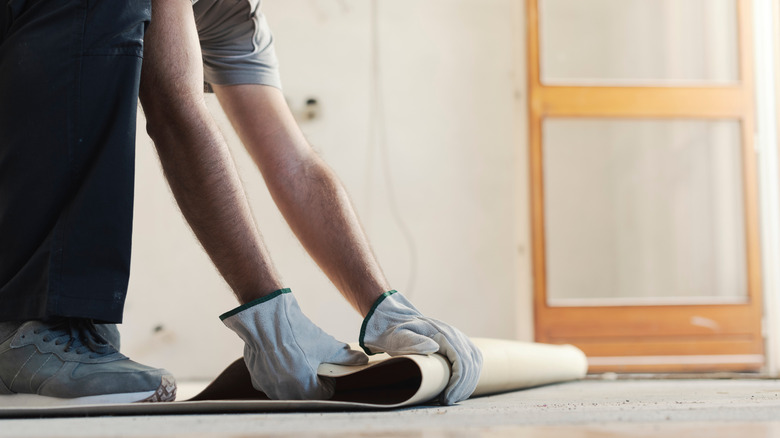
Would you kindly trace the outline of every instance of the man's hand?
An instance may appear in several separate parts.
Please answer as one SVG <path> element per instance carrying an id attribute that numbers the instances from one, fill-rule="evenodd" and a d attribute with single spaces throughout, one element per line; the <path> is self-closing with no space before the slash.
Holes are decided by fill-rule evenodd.
<path id="1" fill-rule="evenodd" d="M 445 405 L 450 405 L 468 398 L 476 388 L 482 367 L 482 355 L 478 348 L 460 331 L 440 321 L 423 316 L 405 297 L 395 291 L 391 291 L 380 296 L 364 320 L 359 339 L 361 347 L 369 354 L 385 352 L 392 356 L 407 354 L 427 354 L 440 353 L 447 357 L 452 365 L 452 373 L 448 384 L 440 398 L 440 402 Z"/>
<path id="2" fill-rule="evenodd" d="M 338 341 L 318 327 L 304 315 L 289 289 L 283 289 L 230 311 L 220 317 L 225 325 L 239 335 L 245 342 L 244 359 L 251 375 L 253 386 L 273 399 L 327 399 L 332 397 L 334 389 L 333 380 L 317 376 L 318 365 L 325 362 L 346 365 L 359 365 L 367 363 L 367 358 L 363 353 L 352 350 L 347 344 Z"/>

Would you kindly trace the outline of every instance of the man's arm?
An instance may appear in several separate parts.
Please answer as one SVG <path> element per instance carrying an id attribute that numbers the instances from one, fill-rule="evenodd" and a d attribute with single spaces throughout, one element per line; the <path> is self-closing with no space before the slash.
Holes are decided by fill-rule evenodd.
<path id="1" fill-rule="evenodd" d="M 147 120 L 147 129 L 155 144 L 164 172 L 178 204 L 197 237 L 226 281 L 243 304 L 282 288 L 282 284 L 271 262 L 259 232 L 253 220 L 248 203 L 226 144 L 205 104 L 202 89 L 202 63 L 199 44 L 190 0 L 154 0 L 152 22 L 146 34 L 140 96 Z"/>
<path id="2" fill-rule="evenodd" d="M 147 34 L 141 86 L 141 98 L 147 117 L 149 133 L 155 142 L 165 174 L 182 212 L 212 260 L 234 291 L 243 305 L 222 315 L 222 321 L 245 341 L 244 359 L 252 377 L 253 386 L 273 398 L 286 399 L 329 398 L 333 392 L 333 381 L 317 376 L 318 364 L 325 362 L 353 365 L 366 363 L 366 356 L 349 348 L 320 329 L 303 314 L 290 290 L 282 288 L 252 217 L 236 171 L 224 141 L 203 101 L 201 57 L 190 0 L 153 0 L 152 23 Z"/>
<path id="3" fill-rule="evenodd" d="M 243 85 L 223 86 L 213 85 L 214 90 L 224 110 L 262 174 L 272 196 L 289 225 L 317 264 L 345 297 L 364 317 L 379 296 L 391 289 L 369 246 L 368 240 L 359 222 L 343 185 L 307 142 L 296 123 L 281 92 L 276 88 L 260 85 Z"/>
<path id="4" fill-rule="evenodd" d="M 439 399 L 444 404 L 452 404 L 468 398 L 475 388 L 481 371 L 482 354 L 463 333 L 446 323 L 424 316 L 404 297 L 390 288 L 371 250 L 344 188 L 333 173 L 313 151 L 297 126 L 280 91 L 274 88 L 260 85 L 214 86 L 221 104 L 262 173 L 273 197 L 289 224 L 312 257 L 341 292 L 364 317 L 359 340 L 366 353 L 386 352 L 392 355 L 442 353 L 452 363 L 452 373 L 447 387 Z"/>

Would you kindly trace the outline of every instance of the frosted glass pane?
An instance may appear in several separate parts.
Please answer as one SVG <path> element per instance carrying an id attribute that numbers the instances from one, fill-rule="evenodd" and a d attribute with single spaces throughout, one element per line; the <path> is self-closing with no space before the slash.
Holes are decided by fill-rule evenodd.
<path id="1" fill-rule="evenodd" d="M 735 0 L 540 0 L 540 54 L 542 83 L 649 85 L 732 83 L 738 80 L 738 54 L 737 9 Z"/>
<path id="2" fill-rule="evenodd" d="M 596 300 L 600 305 L 605 298 L 618 303 L 727 302 L 743 301 L 746 296 L 746 260 L 739 123 L 734 121 L 575 119 L 546 119 L 543 128 L 543 158 L 548 296 L 551 303 L 561 300 Z"/>

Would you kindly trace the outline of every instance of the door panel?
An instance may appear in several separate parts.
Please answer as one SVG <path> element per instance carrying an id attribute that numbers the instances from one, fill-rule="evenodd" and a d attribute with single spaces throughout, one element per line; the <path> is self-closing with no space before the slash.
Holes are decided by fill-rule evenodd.
<path id="1" fill-rule="evenodd" d="M 634 84 L 651 85 L 712 84 L 735 83 L 738 79 L 737 0 L 541 0 L 540 5 L 540 29 L 541 79 L 543 84 L 594 84 L 609 85 Z"/>
<path id="2" fill-rule="evenodd" d="M 748 0 L 527 0 L 530 156 L 536 340 L 579 345 L 591 359 L 592 371 L 757 371 L 764 364 L 755 159 L 753 148 L 754 110 Z M 644 16 L 658 25 L 644 30 L 642 39 L 631 32 L 642 30 L 630 24 Z M 549 16 L 541 18 L 544 45 L 540 47 L 540 2 Z M 626 64 L 640 54 L 642 66 Z M 685 54 L 707 49 L 696 57 Z"/>
<path id="3" fill-rule="evenodd" d="M 715 302 L 746 302 L 747 294 L 740 127 L 737 120 L 564 118 L 547 118 L 543 124 L 543 147 L 548 303 L 553 306 L 567 305 L 688 304 Z"/>

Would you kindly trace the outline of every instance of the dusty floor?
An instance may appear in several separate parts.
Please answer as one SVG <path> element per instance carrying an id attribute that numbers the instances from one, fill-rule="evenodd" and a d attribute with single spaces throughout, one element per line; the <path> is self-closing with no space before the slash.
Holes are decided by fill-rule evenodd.
<path id="1" fill-rule="evenodd" d="M 686 436 L 718 437 L 722 436 L 759 437 L 780 436 L 780 380 L 672 380 L 606 381 L 588 380 L 469 400 L 453 407 L 428 406 L 387 412 L 359 412 L 143 417 L 121 417 L 0 420 L 0 437 L 251 437 L 255 436 L 388 437 L 412 436 L 417 437 L 541 437 Z"/>

